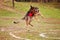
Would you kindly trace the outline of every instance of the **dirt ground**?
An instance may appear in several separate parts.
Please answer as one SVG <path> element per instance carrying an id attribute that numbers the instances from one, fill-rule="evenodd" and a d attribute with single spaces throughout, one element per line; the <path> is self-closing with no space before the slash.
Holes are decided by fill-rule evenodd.
<path id="1" fill-rule="evenodd" d="M 60 33 L 60 19 L 46 18 L 45 19 L 42 19 L 40 20 L 41 22 L 37 23 L 37 25 L 34 25 L 34 27 L 31 27 L 31 26 L 27 27 L 25 25 L 23 20 L 20 20 L 20 22 L 18 24 L 15 24 L 12 21 L 10 25 L 6 27 L 6 26 L 3 27 L 3 26 L 0 27 L 0 38 L 1 40 L 8 40 L 9 39 L 9 40 L 33 40 L 32 38 L 30 39 L 27 37 L 26 36 L 28 36 L 29 33 L 30 35 L 37 35 L 42 33 L 42 34 L 46 34 L 46 37 L 47 35 L 51 37 L 47 37 L 47 39 L 49 39 L 50 40 L 51 39 L 52 40 L 52 39 L 56 39 L 59 40 L 60 39 L 60 36 L 59 33 Z M 0 20 L 12 20 L 13 21 L 13 20 L 16 20 L 15 18 L 0 18 Z M 42 39 L 45 39 L 46 38 L 45 36 L 41 36 L 45 38 L 42 38 Z M 37 40 L 41 40 L 41 39 L 37 39 Z M 36 40 L 36 38 L 34 40 Z M 54 35 L 52 36 L 52 35 Z M 20 37 L 20 36 L 22 36 Z M 49 38 L 51 38 L 49 39 Z M 24 25 L 23 25 L 24 24 Z M 22 26 L 22 27 L 21 27 Z M 24 26 L 24 27 L 23 26 Z M 55 35 L 56 35 L 56 36 Z"/>

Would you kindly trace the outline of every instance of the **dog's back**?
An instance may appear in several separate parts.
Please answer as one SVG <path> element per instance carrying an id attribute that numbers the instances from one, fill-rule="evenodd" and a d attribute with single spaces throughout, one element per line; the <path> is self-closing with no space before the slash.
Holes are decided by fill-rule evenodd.
<path id="1" fill-rule="evenodd" d="M 30 11 L 30 9 L 22 19 L 23 19 L 24 21 L 25 17 L 27 17 Z"/>

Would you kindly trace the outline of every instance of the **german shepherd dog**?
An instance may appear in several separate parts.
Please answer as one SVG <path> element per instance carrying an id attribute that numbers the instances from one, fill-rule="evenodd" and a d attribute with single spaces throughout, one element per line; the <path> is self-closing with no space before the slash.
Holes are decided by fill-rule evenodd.
<path id="1" fill-rule="evenodd" d="M 35 19 L 37 15 L 40 15 L 39 10 L 39 8 L 31 6 L 30 7 L 30 8 L 26 15 L 21 19 L 24 19 L 26 22 L 27 27 L 29 25 L 33 27 L 33 25 L 31 23 L 33 17 L 35 17 Z"/>

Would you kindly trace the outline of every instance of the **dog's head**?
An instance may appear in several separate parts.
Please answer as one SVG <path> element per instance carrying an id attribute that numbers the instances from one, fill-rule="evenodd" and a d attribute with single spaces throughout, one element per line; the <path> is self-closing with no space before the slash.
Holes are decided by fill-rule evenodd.
<path id="1" fill-rule="evenodd" d="M 39 13 L 39 8 L 37 7 L 30 6 L 30 11 L 32 11 L 34 13 Z"/>

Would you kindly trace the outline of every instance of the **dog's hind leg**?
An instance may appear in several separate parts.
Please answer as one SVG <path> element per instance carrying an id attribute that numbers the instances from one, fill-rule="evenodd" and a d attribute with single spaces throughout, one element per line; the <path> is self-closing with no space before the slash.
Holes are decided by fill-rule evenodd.
<path id="1" fill-rule="evenodd" d="M 33 27 L 32 23 L 31 25 L 31 20 L 32 20 L 29 16 L 25 18 L 26 20 L 26 25 L 29 26 L 29 25 Z"/>
<path id="2" fill-rule="evenodd" d="M 33 25 L 31 23 L 32 19 L 30 17 L 29 24 L 29 25 L 33 27 Z"/>
<path id="3" fill-rule="evenodd" d="M 29 25 L 29 20 L 28 16 L 26 17 L 25 18 L 27 28 Z"/>
<path id="4" fill-rule="evenodd" d="M 33 28 L 33 26 L 30 22 L 29 25 L 31 25 Z"/>
<path id="5" fill-rule="evenodd" d="M 29 21 L 26 21 L 26 25 L 29 26 L 29 25 L 33 27 L 33 25 L 29 22 L 31 21 L 27 22 Z"/>

